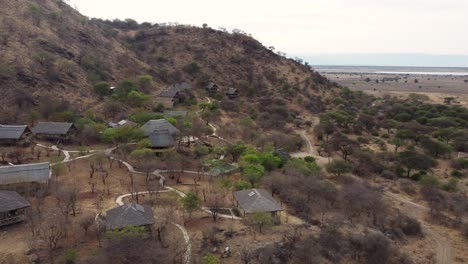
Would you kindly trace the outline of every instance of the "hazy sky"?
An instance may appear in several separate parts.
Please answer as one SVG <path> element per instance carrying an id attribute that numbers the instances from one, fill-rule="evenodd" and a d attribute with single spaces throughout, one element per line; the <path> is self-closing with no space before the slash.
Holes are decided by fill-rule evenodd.
<path id="1" fill-rule="evenodd" d="M 112 19 L 117 18 L 121 19 L 132 18 L 140 22 L 176 22 L 201 26 L 204 22 L 213 28 L 224 27 L 229 29 L 238 28 L 250 33 L 266 46 L 275 46 L 278 50 L 291 54 L 356 53 L 422 53 L 445 54 L 468 54 L 468 0 L 288 0 L 238 0 L 234 1 L 206 0 L 168 0 L 164 1 L 146 0 L 69 0 L 70 5 L 77 7 L 82 14 L 92 17 Z"/>

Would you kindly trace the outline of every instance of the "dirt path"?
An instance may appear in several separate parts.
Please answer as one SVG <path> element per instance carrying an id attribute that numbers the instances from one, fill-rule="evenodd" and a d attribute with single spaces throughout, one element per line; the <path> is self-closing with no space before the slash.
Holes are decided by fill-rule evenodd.
<path id="1" fill-rule="evenodd" d="M 432 228 L 431 225 L 424 220 L 426 213 L 430 210 L 425 206 L 421 205 L 407 199 L 397 194 L 386 191 L 383 194 L 387 197 L 398 202 L 400 209 L 408 215 L 417 219 L 421 222 L 424 232 L 427 238 L 433 242 L 436 246 L 435 259 L 437 264 L 449 264 L 453 263 L 454 257 L 452 248 L 449 242 L 444 239 L 443 236 Z"/>
<path id="2" fill-rule="evenodd" d="M 300 152 L 292 153 L 291 156 L 297 158 L 303 158 L 309 156 L 311 156 L 315 158 L 316 162 L 320 165 L 324 165 L 328 163 L 328 158 L 320 156 L 314 147 L 308 136 L 306 131 L 304 130 L 298 130 L 296 131 L 306 143 L 306 150 L 302 152 Z"/>

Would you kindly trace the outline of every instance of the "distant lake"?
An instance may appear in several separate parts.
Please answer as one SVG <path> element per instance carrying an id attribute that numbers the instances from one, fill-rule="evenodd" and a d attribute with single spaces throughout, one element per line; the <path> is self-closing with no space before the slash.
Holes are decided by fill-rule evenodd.
<path id="1" fill-rule="evenodd" d="M 438 67 L 398 67 L 376 66 L 313 66 L 314 69 L 320 73 L 327 73 L 331 74 L 336 73 L 347 74 L 345 73 L 354 74 L 377 74 L 400 75 L 418 75 L 451 76 L 468 76 L 468 68 L 460 68 Z"/>
<path id="2" fill-rule="evenodd" d="M 454 76 L 468 76 L 468 72 L 429 72 L 431 71 L 425 72 L 411 72 L 385 71 L 379 71 L 375 72 L 368 72 L 371 73 L 384 74 L 403 75 L 433 75 Z"/>

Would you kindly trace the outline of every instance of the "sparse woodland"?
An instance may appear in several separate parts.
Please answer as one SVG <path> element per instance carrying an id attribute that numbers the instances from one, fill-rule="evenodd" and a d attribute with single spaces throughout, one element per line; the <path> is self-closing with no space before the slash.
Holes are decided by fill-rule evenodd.
<path id="1" fill-rule="evenodd" d="M 458 106 L 428 104 L 421 96 L 413 95 L 404 100 L 391 97 L 378 98 L 342 87 L 330 82 L 299 60 L 287 59 L 271 47 L 267 48 L 244 32 L 183 25 L 138 23 L 130 19 L 109 21 L 85 18 L 62 1 L 0 1 L 0 88 L 4 94 L 0 100 L 0 124 L 26 124 L 32 127 L 40 121 L 73 122 L 78 129 L 71 142 L 51 148 L 52 143 L 33 139 L 13 146 L 0 146 L 1 164 L 24 164 L 47 161 L 53 163 L 51 181 L 46 185 L 28 184 L 8 187 L 21 193 L 32 203 L 24 224 L 17 225 L 5 234 L 0 242 L 0 259 L 38 263 L 186 263 L 188 257 L 192 263 L 434 263 L 438 257 L 433 239 L 448 239 L 448 233 L 461 244 L 449 245 L 457 262 L 467 261 L 468 221 L 468 159 L 457 154 L 468 152 L 468 109 Z M 132 226 L 116 230 L 104 230 L 99 216 L 116 205 L 118 196 L 123 203 L 137 203 L 150 206 L 154 210 L 155 222 L 150 233 L 139 227 Z M 233 192 L 253 188 L 266 188 L 285 210 L 279 214 L 257 213 L 243 215 L 236 203 Z M 139 128 L 150 120 L 165 119 L 180 130 L 175 147 L 168 150 L 153 150 L 148 136 Z M 167 87 L 180 82 L 193 83 L 193 89 L 181 91 L 175 109 L 187 113 L 180 116 L 170 116 L 164 105 L 156 103 L 155 97 Z M 224 93 L 229 86 L 239 90 L 240 97 L 230 100 Z M 211 80 L 222 88 L 216 93 L 208 93 L 205 88 Z M 131 121 L 134 125 L 109 127 L 108 122 Z M 403 204 L 413 204 L 418 210 L 407 209 Z M 16 243 L 15 250 L 7 246 Z"/>

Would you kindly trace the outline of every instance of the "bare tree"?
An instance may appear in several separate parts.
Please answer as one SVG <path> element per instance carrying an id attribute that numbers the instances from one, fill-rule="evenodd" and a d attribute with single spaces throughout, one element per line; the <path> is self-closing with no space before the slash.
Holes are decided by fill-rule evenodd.
<path id="1" fill-rule="evenodd" d="M 78 199 L 79 190 L 78 190 L 77 186 L 73 185 L 65 185 L 60 187 L 56 195 L 57 203 L 57 204 L 66 218 L 70 213 L 70 211 L 73 216 L 76 216 L 76 207 Z"/>
<path id="2" fill-rule="evenodd" d="M 95 217 L 92 215 L 86 215 L 80 218 L 82 219 L 79 220 L 79 224 L 82 229 L 83 229 L 85 237 L 86 236 L 87 236 L 89 228 L 92 226 L 95 221 Z"/>
<path id="3" fill-rule="evenodd" d="M 222 193 L 218 191 L 214 190 L 213 190 L 207 194 L 206 205 L 210 211 L 213 219 L 213 221 L 217 221 L 218 215 L 222 207 L 224 198 Z"/>

